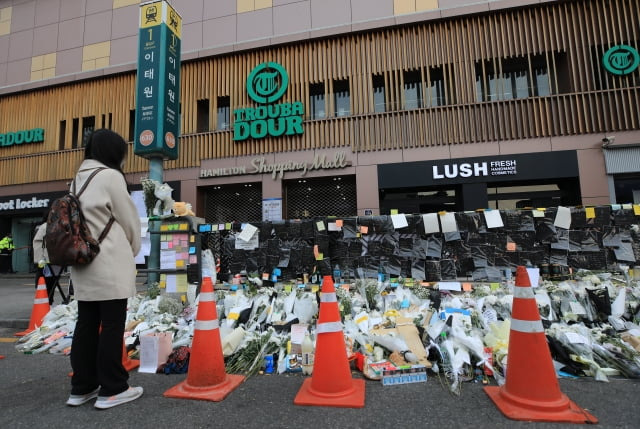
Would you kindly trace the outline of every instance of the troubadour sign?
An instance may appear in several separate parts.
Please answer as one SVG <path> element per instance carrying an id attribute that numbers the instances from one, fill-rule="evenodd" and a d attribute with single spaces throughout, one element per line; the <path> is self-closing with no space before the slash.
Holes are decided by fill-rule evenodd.
<path id="1" fill-rule="evenodd" d="M 304 111 L 304 106 L 302 102 L 272 104 L 283 96 L 287 89 L 289 80 L 287 72 L 280 64 L 273 62 L 267 62 L 258 65 L 252 70 L 247 79 L 247 91 L 250 98 L 261 105 L 255 108 L 240 108 L 234 110 L 234 141 L 242 141 L 250 137 L 256 139 L 263 138 L 267 136 L 277 137 L 303 134 L 302 124 Z"/>

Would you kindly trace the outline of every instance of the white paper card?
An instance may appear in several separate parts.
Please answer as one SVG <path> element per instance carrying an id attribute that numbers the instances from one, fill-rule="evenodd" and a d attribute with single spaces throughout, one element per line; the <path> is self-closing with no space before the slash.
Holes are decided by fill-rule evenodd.
<path id="1" fill-rule="evenodd" d="M 259 247 L 259 235 L 256 231 L 253 235 L 248 241 L 236 240 L 235 241 L 235 249 L 244 250 L 251 250 L 255 249 Z"/>
<path id="2" fill-rule="evenodd" d="M 258 228 L 248 223 L 247 223 L 242 231 L 238 236 L 237 238 L 246 242 L 247 242 L 251 239 L 254 234 L 258 229 Z"/>
<path id="3" fill-rule="evenodd" d="M 319 221 L 315 223 L 317 224 L 316 225 L 317 231 L 322 232 L 320 231 L 325 231 L 325 228 L 324 221 Z"/>
<path id="4" fill-rule="evenodd" d="M 442 233 L 450 232 L 454 232 L 458 231 L 457 224 L 455 218 L 455 214 L 447 212 L 440 215 L 440 220 L 442 227 Z"/>
<path id="5" fill-rule="evenodd" d="M 337 222 L 329 222 L 328 225 L 328 231 L 341 231 L 342 228 L 335 223 Z"/>
<path id="6" fill-rule="evenodd" d="M 148 227 L 148 218 L 146 217 L 142 217 L 138 219 L 140 219 L 141 227 L 141 237 L 145 237 L 147 235 Z"/>
<path id="7" fill-rule="evenodd" d="M 439 223 L 438 219 L 438 215 L 439 214 L 435 213 L 422 214 L 423 219 L 425 234 L 434 233 L 439 233 L 440 231 Z"/>
<path id="8" fill-rule="evenodd" d="M 150 335 L 144 335 L 139 337 L 140 339 L 140 347 L 141 351 L 140 356 L 140 361 L 139 372 L 146 373 L 156 373 L 158 366 L 158 361 L 159 343 L 158 338 Z"/>
<path id="9" fill-rule="evenodd" d="M 177 275 L 167 275 L 166 278 L 165 289 L 167 293 L 177 293 Z"/>
<path id="10" fill-rule="evenodd" d="M 486 325 L 489 326 L 489 324 L 498 322 L 497 311 L 492 308 L 487 308 L 482 314 L 484 320 Z"/>
<path id="11" fill-rule="evenodd" d="M 484 214 L 488 229 L 489 228 L 496 228 L 504 226 L 499 210 L 484 210 Z"/>
<path id="12" fill-rule="evenodd" d="M 439 291 L 440 290 L 441 290 L 461 291 L 461 283 L 459 282 L 438 282 Z"/>
<path id="13" fill-rule="evenodd" d="M 160 268 L 163 269 L 176 269 L 176 252 L 174 251 L 166 251 L 166 250 L 160 252 Z"/>
<path id="14" fill-rule="evenodd" d="M 539 286 L 539 278 L 540 280 L 539 268 L 526 268 L 528 276 L 530 281 L 531 287 L 535 288 Z"/>
<path id="15" fill-rule="evenodd" d="M 544 217 L 544 211 L 538 210 L 532 210 L 532 214 L 534 218 L 540 218 Z"/>
<path id="16" fill-rule="evenodd" d="M 582 335 L 572 332 L 565 332 L 565 334 L 569 341 L 574 344 L 580 344 L 578 343 L 585 344 L 590 344 L 588 339 Z"/>
<path id="17" fill-rule="evenodd" d="M 403 228 L 408 226 L 408 223 L 405 214 L 394 214 L 396 215 L 391 215 L 391 217 L 393 224 L 394 228 L 397 229 Z"/>
<path id="18" fill-rule="evenodd" d="M 558 206 L 556 216 L 554 221 L 554 225 L 565 229 L 569 229 L 571 224 L 571 212 L 568 207 Z"/>
<path id="19" fill-rule="evenodd" d="M 294 344 L 301 344 L 307 331 L 307 324 L 294 324 L 292 325 L 291 326 L 291 342 Z"/>

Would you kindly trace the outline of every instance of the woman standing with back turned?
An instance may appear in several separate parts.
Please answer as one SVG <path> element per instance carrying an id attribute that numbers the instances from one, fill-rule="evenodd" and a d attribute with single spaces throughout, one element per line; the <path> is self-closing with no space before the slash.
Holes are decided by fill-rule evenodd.
<path id="1" fill-rule="evenodd" d="M 137 399 L 143 392 L 142 387 L 128 387 L 129 376 L 122 363 L 123 339 L 126 316 L 127 298 L 134 296 L 136 292 L 135 281 L 136 277 L 135 256 L 140 248 L 140 224 L 137 210 L 127 190 L 127 184 L 122 170 L 127 152 L 127 144 L 121 136 L 107 129 L 98 129 L 91 134 L 85 148 L 85 157 L 74 179 L 76 189 L 80 189 L 92 172 L 99 168 L 106 168 L 95 175 L 80 198 L 82 211 L 93 237 L 97 239 L 113 216 L 114 222 L 100 245 L 100 252 L 90 264 L 71 267 L 71 277 L 75 290 L 75 297 L 78 303 L 78 317 L 72 341 L 71 362 L 73 371 L 71 394 L 66 405 L 75 406 L 81 405 L 96 397 L 95 408 L 105 409 Z"/>

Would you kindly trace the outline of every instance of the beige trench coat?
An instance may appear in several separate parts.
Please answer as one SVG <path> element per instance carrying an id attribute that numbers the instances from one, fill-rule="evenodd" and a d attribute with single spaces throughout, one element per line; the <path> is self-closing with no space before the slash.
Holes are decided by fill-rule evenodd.
<path id="1" fill-rule="evenodd" d="M 100 246 L 100 252 L 90 264 L 83 266 L 72 266 L 71 275 L 75 293 L 75 299 L 82 301 L 96 301 L 129 298 L 136 294 L 136 276 L 135 255 L 140 251 L 140 222 L 137 210 L 127 190 L 125 180 L 121 173 L 112 169 L 100 171 L 92 180 L 80 198 L 81 207 L 92 235 L 97 240 L 112 214 L 116 220 Z M 78 192 L 94 168 L 107 167 L 96 160 L 85 160 L 81 165 L 75 178 Z"/>

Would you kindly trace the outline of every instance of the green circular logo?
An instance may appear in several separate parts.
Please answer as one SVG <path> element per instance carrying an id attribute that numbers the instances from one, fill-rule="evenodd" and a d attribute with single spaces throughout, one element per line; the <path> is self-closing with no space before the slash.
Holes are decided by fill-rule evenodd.
<path id="1" fill-rule="evenodd" d="M 283 96 L 287 89 L 289 79 L 286 70 L 280 64 L 273 62 L 267 62 L 258 65 L 252 70 L 247 79 L 247 89 L 249 97 L 259 104 L 271 103 L 277 100 Z"/>
<path id="2" fill-rule="evenodd" d="M 640 55 L 636 49 L 627 45 L 618 45 L 609 49 L 603 56 L 603 64 L 606 70 L 613 74 L 620 75 L 626 75 L 635 71 L 638 67 L 640 63 Z"/>

